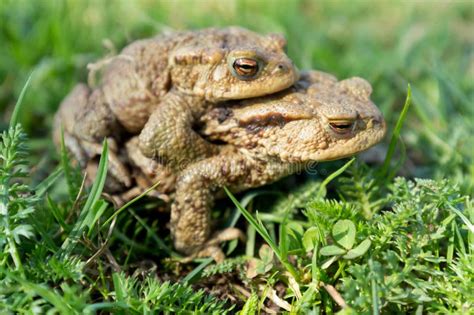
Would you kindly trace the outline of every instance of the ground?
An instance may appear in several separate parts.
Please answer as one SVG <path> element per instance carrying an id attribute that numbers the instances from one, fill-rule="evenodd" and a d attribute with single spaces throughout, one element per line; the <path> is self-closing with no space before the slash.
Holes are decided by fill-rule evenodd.
<path id="1" fill-rule="evenodd" d="M 279 311 L 332 313 L 337 311 L 362 313 L 415 312 L 467 312 L 473 309 L 474 261 L 473 206 L 474 160 L 474 2 L 470 1 L 444 2 L 332 1 L 23 1 L 4 0 L 0 6 L 0 128 L 10 131 L 2 136 L 0 178 L 2 191 L 0 213 L 0 308 L 10 312 L 46 311 L 52 309 L 60 313 L 140 313 L 148 310 L 210 312 L 259 312 Z M 56 153 L 50 137 L 52 117 L 59 103 L 76 82 L 87 79 L 86 63 L 115 52 L 130 41 L 171 29 L 186 29 L 237 24 L 262 33 L 283 32 L 289 40 L 288 53 L 300 69 L 312 68 L 330 72 L 340 78 L 361 76 L 373 84 L 373 99 L 383 112 L 390 130 L 384 142 L 368 155 L 360 155 L 338 177 L 328 182 L 348 160 L 322 164 L 276 184 L 236 196 L 245 209 L 237 210 L 228 197 L 216 206 L 214 215 L 230 225 L 244 211 L 236 225 L 248 233 L 246 243 L 225 245 L 229 258 L 219 266 L 207 260 L 181 265 L 172 250 L 167 225 L 169 214 L 155 211 L 159 206 L 154 200 L 145 198 L 117 212 L 100 192 L 100 176 L 92 188 L 81 188 L 82 177 L 66 156 Z M 17 117 L 21 127 L 9 126 L 10 118 L 30 73 L 31 77 Z M 401 115 L 410 85 L 412 98 L 405 117 Z M 385 156 L 397 144 L 393 156 Z"/>

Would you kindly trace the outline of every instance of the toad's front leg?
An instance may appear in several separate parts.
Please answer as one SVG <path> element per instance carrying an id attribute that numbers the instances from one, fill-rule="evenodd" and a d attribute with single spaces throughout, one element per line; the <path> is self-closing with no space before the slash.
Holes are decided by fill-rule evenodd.
<path id="1" fill-rule="evenodd" d="M 224 154 L 212 157 L 193 164 L 184 170 L 177 181 L 175 200 L 172 205 L 171 210 L 171 231 L 176 249 L 186 254 L 199 256 L 206 255 L 213 255 L 213 251 L 220 257 L 220 249 L 215 245 L 206 248 L 206 243 L 209 238 L 211 229 L 210 222 L 210 210 L 213 205 L 216 192 L 221 187 L 234 184 L 243 180 L 243 178 L 249 174 L 248 161 L 242 156 L 238 154 Z"/>
<path id="2" fill-rule="evenodd" d="M 289 169 L 282 165 L 256 161 L 243 154 L 229 150 L 229 151 L 193 164 L 182 172 L 177 182 L 175 199 L 171 209 L 171 229 L 175 248 L 183 253 L 194 256 L 212 256 L 218 260 L 224 257 L 215 239 L 210 238 L 210 210 L 214 203 L 216 193 L 225 186 L 229 187 L 232 191 L 237 191 L 252 187 L 256 187 L 277 179 L 287 174 Z M 239 237 L 241 235 L 234 230 L 218 234 L 217 241 L 225 240 Z"/>
<path id="3" fill-rule="evenodd" d="M 193 97 L 188 97 L 177 92 L 170 92 L 165 97 L 157 106 L 156 109 L 149 119 L 139 136 L 139 145 L 142 152 L 147 158 L 159 159 L 175 169 L 181 170 L 191 163 L 216 154 L 218 150 L 218 146 L 207 141 L 193 130 L 193 125 L 202 110 L 204 101 Z"/>

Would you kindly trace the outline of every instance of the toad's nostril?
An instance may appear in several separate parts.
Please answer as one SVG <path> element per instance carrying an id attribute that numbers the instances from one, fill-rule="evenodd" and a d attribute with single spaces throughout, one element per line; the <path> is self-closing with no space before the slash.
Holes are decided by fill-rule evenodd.
<path id="1" fill-rule="evenodd" d="M 279 65 L 277 66 L 280 71 L 286 70 L 284 69 L 286 68 L 285 65 L 281 64 L 277 64 Z"/>
<path id="2" fill-rule="evenodd" d="M 371 118 L 371 121 L 373 125 L 379 125 L 383 123 L 383 117 L 381 116 L 375 116 Z"/>

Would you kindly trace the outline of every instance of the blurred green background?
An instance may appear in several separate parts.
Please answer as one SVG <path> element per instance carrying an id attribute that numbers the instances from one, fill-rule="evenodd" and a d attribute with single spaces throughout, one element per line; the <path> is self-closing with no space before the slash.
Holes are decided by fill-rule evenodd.
<path id="1" fill-rule="evenodd" d="M 50 138 L 50 128 L 54 112 L 61 100 L 77 81 L 85 81 L 87 64 L 110 53 L 117 52 L 126 44 L 136 39 L 150 36 L 164 30 L 201 28 L 211 26 L 240 25 L 262 33 L 281 32 L 287 36 L 289 44 L 289 55 L 300 69 L 313 68 L 333 73 L 340 79 L 352 76 L 362 76 L 372 83 L 374 90 L 373 99 L 383 112 L 389 125 L 389 136 L 405 100 L 407 83 L 412 85 L 413 101 L 402 135 L 407 157 L 401 170 L 402 175 L 436 178 L 447 177 L 460 184 L 463 191 L 472 194 L 474 171 L 474 1 L 466 1 L 278 1 L 212 0 L 204 1 L 118 1 L 1 0 L 0 8 L 0 128 L 5 129 L 18 95 L 29 74 L 35 72 L 23 104 L 21 121 L 31 138 L 30 142 L 34 153 L 32 159 L 46 174 L 54 163 L 54 151 Z"/>

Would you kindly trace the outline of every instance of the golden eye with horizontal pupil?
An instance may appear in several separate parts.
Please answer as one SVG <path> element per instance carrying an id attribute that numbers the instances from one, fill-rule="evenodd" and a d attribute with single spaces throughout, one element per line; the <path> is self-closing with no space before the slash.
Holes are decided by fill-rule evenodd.
<path id="1" fill-rule="evenodd" d="M 252 78 L 258 73 L 259 69 L 259 65 L 257 61 L 253 59 L 245 58 L 240 58 L 235 60 L 232 66 L 238 76 L 244 79 L 250 79 Z"/>
<path id="2" fill-rule="evenodd" d="M 345 135 L 346 135 L 352 132 L 354 128 L 355 122 L 351 120 L 340 120 L 338 121 L 331 121 L 330 120 L 329 125 L 331 129 L 332 130 L 338 134 Z"/>

